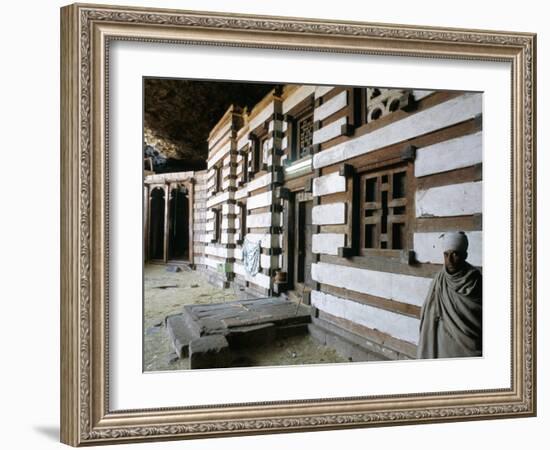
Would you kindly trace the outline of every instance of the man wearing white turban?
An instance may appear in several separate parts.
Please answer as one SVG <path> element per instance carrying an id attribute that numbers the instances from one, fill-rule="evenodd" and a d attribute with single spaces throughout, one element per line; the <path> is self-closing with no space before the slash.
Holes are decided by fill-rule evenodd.
<path id="1" fill-rule="evenodd" d="M 417 357 L 422 359 L 431 358 L 441 358 L 481 356 L 482 352 L 482 277 L 480 271 L 467 262 L 468 239 L 464 232 L 452 232 L 442 235 L 442 247 L 444 258 L 444 267 L 435 277 L 431 284 L 429 291 L 421 311 L 420 333 Z"/>

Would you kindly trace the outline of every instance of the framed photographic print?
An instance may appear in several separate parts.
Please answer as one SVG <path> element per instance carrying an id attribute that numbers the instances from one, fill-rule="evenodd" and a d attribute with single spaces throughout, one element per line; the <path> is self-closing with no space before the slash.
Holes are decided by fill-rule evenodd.
<path id="1" fill-rule="evenodd" d="M 62 418 L 62 442 L 73 445 L 97 444 L 528 416 L 536 414 L 535 343 L 535 38 L 534 34 L 440 28 L 91 5 L 73 5 L 62 8 Z"/>

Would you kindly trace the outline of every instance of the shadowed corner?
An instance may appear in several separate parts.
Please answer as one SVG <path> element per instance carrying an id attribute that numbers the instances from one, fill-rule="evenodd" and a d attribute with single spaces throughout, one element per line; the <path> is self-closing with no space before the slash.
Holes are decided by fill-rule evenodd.
<path id="1" fill-rule="evenodd" d="M 59 442 L 60 438 L 60 430 L 58 426 L 51 426 L 39 425 L 33 427 L 34 430 L 51 440 L 58 442 Z"/>

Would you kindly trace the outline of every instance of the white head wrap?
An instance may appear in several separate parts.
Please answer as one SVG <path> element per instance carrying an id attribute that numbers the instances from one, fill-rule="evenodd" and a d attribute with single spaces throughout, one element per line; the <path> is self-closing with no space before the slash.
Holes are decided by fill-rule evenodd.
<path id="1" fill-rule="evenodd" d="M 468 239 L 465 233 L 461 231 L 457 232 L 449 232 L 442 235 L 442 248 L 443 252 L 451 250 L 463 252 L 465 253 L 468 248 Z"/>

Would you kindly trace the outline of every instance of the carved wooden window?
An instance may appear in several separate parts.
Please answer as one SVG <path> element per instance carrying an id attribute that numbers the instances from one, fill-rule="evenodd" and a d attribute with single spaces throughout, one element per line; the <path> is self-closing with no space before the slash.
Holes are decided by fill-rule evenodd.
<path id="1" fill-rule="evenodd" d="M 372 122 L 404 108 L 408 106 L 412 101 L 412 90 L 375 88 L 365 88 L 365 109 L 364 113 L 366 118 L 367 123 Z"/>
<path id="2" fill-rule="evenodd" d="M 359 241 L 360 253 L 365 255 L 370 250 L 403 250 L 408 248 L 409 218 L 412 206 L 411 193 L 408 184 L 412 175 L 411 170 L 405 165 L 389 169 L 364 173 L 359 176 L 359 192 L 360 204 L 359 233 L 360 237 Z"/>
<path id="3" fill-rule="evenodd" d="M 214 178 L 215 176 L 214 185 L 214 193 L 218 193 L 222 191 L 223 189 L 223 175 L 222 166 L 220 163 L 219 165 L 214 167 Z"/>
<path id="4" fill-rule="evenodd" d="M 221 241 L 221 231 L 222 213 L 221 208 L 217 208 L 212 210 L 214 214 L 214 224 L 213 235 L 211 241 L 213 243 L 217 243 Z"/>
<path id="5" fill-rule="evenodd" d="M 250 134 L 251 146 L 250 152 L 249 173 L 249 180 L 252 179 L 253 175 L 266 168 L 268 158 L 269 150 L 268 146 L 269 142 L 269 138 L 266 127 L 262 125 L 262 128 Z"/>
<path id="6" fill-rule="evenodd" d="M 259 141 L 260 142 L 259 147 L 260 145 L 261 159 L 261 165 L 260 169 L 261 169 L 266 165 L 268 165 L 269 159 L 269 141 L 270 141 L 268 136 L 267 134 L 263 136 L 262 136 Z"/>
<path id="7" fill-rule="evenodd" d="M 247 233 L 247 214 L 246 203 L 242 202 L 238 204 L 240 208 L 239 220 L 240 218 L 240 235 L 239 239 L 240 243 L 242 243 Z"/>
<path id="8" fill-rule="evenodd" d="M 295 150 L 297 158 L 302 158 L 309 154 L 313 141 L 313 110 L 312 108 L 305 111 L 303 114 L 296 118 L 296 146 Z"/>
<path id="9" fill-rule="evenodd" d="M 350 88 L 352 111 L 349 118 L 349 122 L 352 127 L 356 128 L 366 124 L 371 123 L 388 116 L 398 111 L 414 107 L 414 100 L 412 90 L 399 89 L 369 88 Z"/>
<path id="10" fill-rule="evenodd" d="M 311 95 L 289 111 L 285 116 L 287 123 L 288 153 L 289 161 L 294 161 L 302 158 L 312 153 L 314 125 L 314 97 Z"/>
<path id="11" fill-rule="evenodd" d="M 242 155 L 242 173 L 241 178 L 242 176 L 242 180 L 241 184 L 246 184 L 249 180 L 249 149 L 246 149 L 245 151 L 241 153 Z"/>

